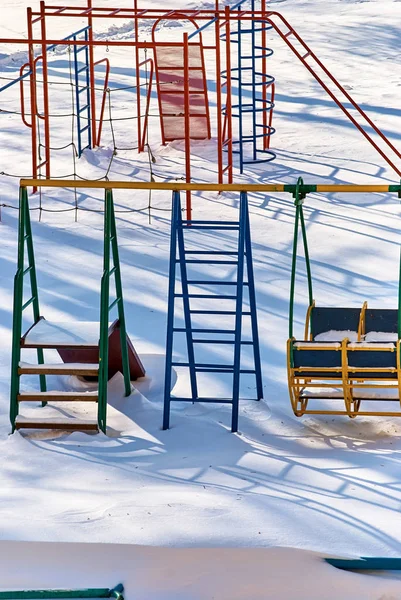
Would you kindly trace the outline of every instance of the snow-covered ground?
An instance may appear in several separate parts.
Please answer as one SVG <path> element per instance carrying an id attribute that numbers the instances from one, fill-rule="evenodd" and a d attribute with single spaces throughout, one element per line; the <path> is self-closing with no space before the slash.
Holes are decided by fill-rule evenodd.
<path id="1" fill-rule="evenodd" d="M 36 546 L 0 543 L 2 587 L 92 585 L 82 575 L 82 563 L 93 565 L 92 573 L 109 573 L 105 586 L 127 581 L 132 597 L 161 598 L 373 598 L 401 598 L 401 582 L 335 571 L 314 554 L 350 556 L 399 556 L 401 551 L 400 422 L 394 418 L 293 417 L 287 395 L 285 351 L 294 210 L 291 197 L 280 194 L 250 196 L 250 203 L 265 400 L 259 403 L 243 401 L 240 411 L 240 434 L 230 434 L 230 408 L 216 405 L 173 405 L 170 431 L 161 430 L 169 249 L 169 193 L 153 193 L 150 222 L 147 193 L 115 192 L 128 329 L 149 374 L 130 398 L 123 398 L 121 379 L 118 374 L 110 384 L 109 434 L 8 433 L 13 280 L 16 264 L 18 177 L 30 174 L 29 130 L 22 125 L 19 115 L 0 113 L 0 201 L 1 207 L 0 248 L 0 538 L 5 541 L 122 543 L 162 547 L 192 547 L 192 551 L 106 547 Z M 274 146 L 278 159 L 236 177 L 236 181 L 294 183 L 301 174 L 307 183 L 397 183 L 397 178 L 276 37 L 272 36 L 269 70 L 277 79 Z M 316 300 L 321 304 L 343 306 L 396 307 L 401 219 L 396 195 L 311 195 L 305 203 Z M 394 0 L 278 0 L 270 6 L 282 12 L 397 147 L 401 143 L 400 1 Z M 32 211 L 42 315 L 57 321 L 97 319 L 102 258 L 102 215 L 79 209 L 75 220 L 75 199 L 81 209 L 99 210 L 101 193 L 46 190 L 41 197 L 43 212 Z M 102 147 L 86 153 L 76 164 L 77 174 L 90 179 L 104 176 L 112 158 L 112 132 L 118 149 L 110 168 L 109 179 L 150 180 L 148 156 L 129 149 L 136 145 L 133 53 L 127 48 L 97 50 L 96 58 L 110 58 L 113 131 L 106 122 Z M 50 58 L 51 105 L 52 119 L 52 147 L 62 147 L 71 142 L 71 94 L 68 53 L 57 50 Z M 149 140 L 156 162 L 151 164 L 156 182 L 184 176 L 183 142 L 161 147 L 156 98 L 152 99 Z M 238 196 L 209 194 L 194 197 L 194 215 L 229 220 L 236 215 Z M 0 37 L 25 35 L 25 0 L 1 1 Z M 217 175 L 213 141 L 193 143 L 193 180 L 214 181 Z M 24 59 L 22 49 L 0 44 L 0 77 L 15 77 Z M 53 152 L 52 176 L 63 176 L 74 172 L 70 147 Z M 301 335 L 307 300 L 306 282 L 301 268 L 296 307 L 296 325 Z M 126 22 L 99 25 L 99 34 L 106 39 L 123 39 L 130 34 Z M 203 381 L 207 394 L 229 394 L 229 381 L 212 375 Z M 0 93 L 0 110 L 19 112 L 18 88 Z M 66 36 L 82 24 L 65 20 L 49 28 L 49 35 Z M 210 8 L 215 2 L 182 2 L 158 2 L 163 7 Z M 208 233 L 196 238 L 206 249 L 231 241 Z M 68 559 L 67 573 L 80 572 L 78 578 L 46 577 L 43 571 L 60 574 Z M 252 397 L 255 381 L 243 377 L 242 396 Z M 163 26 L 160 37 L 181 36 L 180 27 Z M 213 57 L 209 54 L 210 100 L 214 108 Z M 56 378 L 52 385 L 69 389 L 79 382 Z M 24 378 L 24 390 L 37 385 L 35 377 Z M 151 39 L 148 25 L 142 29 L 143 39 Z M 215 550 L 211 547 L 240 547 L 253 549 Z M 177 357 L 185 357 L 184 347 L 176 346 Z M 31 197 L 31 206 L 39 207 L 39 196 Z M 229 359 L 228 351 L 219 349 L 219 358 Z M 178 372 L 177 389 L 186 390 Z M 266 549 L 285 545 L 299 550 Z"/>

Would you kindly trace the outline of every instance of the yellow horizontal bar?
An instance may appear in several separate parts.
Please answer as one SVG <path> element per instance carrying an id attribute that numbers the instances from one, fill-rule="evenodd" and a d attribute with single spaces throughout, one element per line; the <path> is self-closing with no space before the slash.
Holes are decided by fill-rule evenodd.
<path id="1" fill-rule="evenodd" d="M 119 189 L 133 189 L 183 191 L 214 191 L 221 192 L 225 191 L 270 192 L 286 192 L 290 193 L 289 187 L 296 189 L 295 185 L 285 184 L 229 184 L 207 183 L 163 182 L 158 183 L 150 182 L 120 181 L 60 180 L 55 179 L 51 180 L 41 179 L 20 179 L 20 185 L 24 187 L 80 188 Z M 351 193 L 376 192 L 389 192 L 389 185 L 356 185 L 334 184 L 332 185 L 320 185 L 312 186 L 319 192 L 347 192 Z M 312 187 L 308 183 L 305 187 Z"/>
<path id="2" fill-rule="evenodd" d="M 81 188 L 118 189 L 171 190 L 170 191 L 239 191 L 256 192 L 284 192 L 284 184 L 233 184 L 199 183 L 167 182 L 162 183 L 148 182 L 122 181 L 57 180 L 25 179 L 20 179 L 20 185 L 24 187 Z"/>

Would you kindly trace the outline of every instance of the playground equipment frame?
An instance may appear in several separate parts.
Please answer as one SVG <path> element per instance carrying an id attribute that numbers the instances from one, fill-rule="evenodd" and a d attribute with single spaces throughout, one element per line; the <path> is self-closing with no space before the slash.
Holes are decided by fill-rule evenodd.
<path id="1" fill-rule="evenodd" d="M 225 175 L 229 183 L 233 183 L 232 93 L 230 43 L 230 24 L 237 22 L 264 21 L 275 30 L 293 53 L 358 130 L 394 171 L 401 177 L 401 168 L 395 164 L 395 160 L 401 160 L 401 153 L 353 99 L 284 17 L 280 13 L 266 10 L 266 0 L 261 0 L 261 11 L 241 10 L 242 1 L 233 7 L 219 8 L 219 1 L 215 0 L 215 9 L 182 10 L 138 9 L 138 0 L 133 0 L 133 8 L 94 7 L 93 0 L 87 0 L 87 7 L 61 6 L 48 6 L 41 0 L 39 12 L 27 8 L 28 30 L 28 39 L 14 38 L 0 38 L 0 43 L 7 43 L 28 45 L 30 71 L 22 76 L 30 76 L 32 127 L 32 169 L 33 179 L 39 179 L 36 155 L 37 136 L 34 116 L 38 114 L 35 86 L 36 66 L 34 51 L 35 44 L 41 44 L 43 67 L 43 117 L 45 121 L 45 159 L 41 166 L 46 166 L 45 178 L 50 179 L 50 137 L 49 114 L 48 73 L 46 52 L 49 45 L 79 46 L 87 45 L 89 49 L 92 144 L 98 144 L 99 138 L 96 133 L 95 67 L 94 54 L 95 47 L 135 47 L 138 124 L 138 150 L 143 151 L 147 124 L 146 117 L 142 131 L 140 93 L 140 68 L 144 63 L 140 61 L 139 50 L 169 47 L 184 48 L 184 77 L 189 76 L 188 50 L 191 36 L 185 33 L 181 42 L 148 42 L 139 40 L 139 20 L 192 20 L 204 22 L 196 32 L 201 32 L 214 24 L 215 30 L 215 44 L 202 46 L 204 50 L 213 50 L 216 54 L 216 79 L 218 183 L 222 185 Z M 79 17 L 87 20 L 88 40 L 61 39 L 47 39 L 46 23 L 48 18 Z M 94 23 L 95 19 L 133 19 L 134 40 L 111 41 L 95 39 Z M 185 142 L 185 177 L 188 184 L 191 180 L 191 137 L 189 111 L 189 86 L 184 86 Z M 370 128 L 387 148 L 380 147 L 364 127 Z M 187 191 L 187 218 L 191 219 L 191 197 Z M 222 51 L 221 30 L 225 39 L 225 64 L 222 64 Z M 34 37 L 33 26 L 40 22 L 40 38 Z M 226 95 L 226 109 L 223 123 L 223 89 Z M 223 166 L 225 150 L 227 155 L 227 165 Z M 361 123 L 351 112 L 354 108 Z M 147 106 L 150 99 L 150 90 L 147 91 Z M 99 119 L 103 118 L 104 102 Z M 266 58 L 263 58 L 263 69 L 266 65 Z M 387 153 L 392 153 L 395 157 L 390 158 Z M 222 82 L 223 72 L 227 78 Z M 271 114 L 268 122 L 271 126 Z"/>

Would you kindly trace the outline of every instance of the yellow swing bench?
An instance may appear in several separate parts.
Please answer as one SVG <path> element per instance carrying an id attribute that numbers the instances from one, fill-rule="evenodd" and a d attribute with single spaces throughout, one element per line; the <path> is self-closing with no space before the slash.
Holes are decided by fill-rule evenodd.
<path id="1" fill-rule="evenodd" d="M 361 308 L 317 307 L 313 299 L 311 270 L 303 211 L 303 202 L 306 195 L 301 177 L 294 194 L 296 208 L 290 297 L 289 338 L 287 344 L 287 361 L 289 394 L 294 414 L 299 417 L 308 414 L 346 415 L 352 418 L 358 416 L 401 416 L 401 367 L 400 340 L 401 336 L 400 309 L 369 309 L 366 301 Z M 304 339 L 300 340 L 293 336 L 296 260 L 299 226 L 301 231 L 305 255 L 309 297 L 309 305 L 306 317 Z M 389 402 L 398 402 L 396 407 L 392 404 L 389 411 Z"/>

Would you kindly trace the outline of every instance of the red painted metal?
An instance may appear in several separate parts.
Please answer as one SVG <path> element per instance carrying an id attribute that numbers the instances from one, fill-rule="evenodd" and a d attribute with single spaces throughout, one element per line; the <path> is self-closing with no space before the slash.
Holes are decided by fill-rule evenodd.
<path id="1" fill-rule="evenodd" d="M 146 59 L 140 63 L 138 68 L 150 62 L 149 83 L 147 92 L 144 124 L 143 131 L 142 130 L 141 114 L 140 91 L 140 85 L 137 84 L 137 98 L 139 98 L 138 128 L 138 153 L 144 151 L 146 141 L 146 137 L 148 125 L 148 116 L 151 96 L 153 76 L 154 72 L 154 61 L 151 59 Z"/>
<path id="2" fill-rule="evenodd" d="M 103 8 L 92 7 L 92 0 L 87 0 L 87 6 L 46 6 L 42 1 L 40 13 L 28 9 L 28 39 L 12 38 L 0 39 L 0 43 L 15 43 L 28 45 L 30 76 L 30 96 L 32 121 L 29 125 L 26 118 L 24 92 L 21 96 L 22 116 L 25 124 L 31 128 L 32 138 L 32 165 L 33 177 L 37 176 L 37 118 L 36 77 L 34 50 L 34 44 L 42 44 L 42 55 L 47 44 L 89 46 L 91 55 L 91 90 L 93 143 L 99 139 L 99 132 L 96 138 L 96 122 L 94 106 L 95 85 L 94 72 L 94 48 L 98 46 L 134 47 L 137 54 L 136 67 L 139 63 L 139 49 L 183 48 L 182 42 L 140 42 L 137 33 L 134 40 L 112 41 L 94 39 L 93 23 L 96 18 L 132 19 L 138 31 L 138 19 L 150 19 L 155 21 L 163 19 L 194 19 L 205 22 L 218 18 L 221 24 L 224 19 L 227 34 L 226 44 L 227 82 L 217 84 L 221 91 L 225 88 L 227 98 L 226 103 L 226 114 L 221 134 L 222 141 L 220 150 L 227 149 L 227 167 L 220 160 L 219 167 L 219 181 L 226 172 L 230 181 L 233 177 L 232 170 L 231 89 L 229 39 L 230 23 L 239 19 L 246 21 L 257 20 L 269 23 L 349 120 L 395 172 L 401 177 L 401 171 L 387 154 L 390 150 L 401 160 L 401 152 L 394 146 L 328 70 L 282 15 L 274 11 L 266 11 L 266 0 L 262 0 L 262 10 L 253 12 L 220 10 L 218 0 L 215 3 L 215 9 L 187 10 L 174 10 L 152 9 L 138 10 L 137 0 L 134 0 L 134 8 L 107 7 Z M 90 26 L 89 40 L 46 40 L 45 17 L 81 17 L 87 19 Z M 366 125 L 370 126 L 386 148 L 385 152 L 365 129 Z M 188 85 L 185 95 L 186 119 L 190 119 L 190 90 Z M 41 23 L 41 36 L 39 40 L 33 36 L 33 23 Z M 189 155 L 186 159 L 186 179 L 190 179 Z M 203 49 L 215 50 L 221 44 L 215 40 L 215 46 L 203 46 Z M 187 54 L 186 74 L 189 76 L 191 70 L 190 61 Z M 138 132 L 138 146 L 142 146 L 143 132 Z M 268 126 L 272 123 L 273 111 L 269 111 Z M 47 77 L 47 63 L 45 57 L 44 62 L 44 77 Z M 271 100 L 274 101 L 275 89 L 271 86 Z M 356 111 L 357 115 L 351 113 L 347 103 Z M 49 148 L 49 139 L 45 139 L 45 147 Z M 48 105 L 48 95 L 43 104 Z M 268 137 L 266 143 L 269 148 L 270 141 Z M 45 107 L 44 114 L 45 118 L 48 111 Z M 50 161 L 45 167 L 50 169 Z M 264 123 L 268 124 L 266 114 Z M 220 54 L 216 62 L 221 60 Z"/>
<path id="3" fill-rule="evenodd" d="M 306 59 L 310 57 L 320 68 L 335 86 L 345 97 L 348 101 L 364 120 L 375 132 L 390 149 L 401 159 L 401 154 L 369 117 L 359 106 L 324 65 L 288 22 L 280 13 L 270 11 L 267 15 L 267 21 L 273 26 L 275 30 L 298 58 L 347 117 L 369 142 L 395 172 L 401 177 L 401 171 L 376 143 L 368 133 L 363 128 L 344 105 L 323 81 Z M 306 52 L 306 55 L 302 55 L 290 40 L 290 36 L 294 36 L 298 42 Z M 280 29 L 283 24 L 288 31 Z M 277 24 L 272 18 L 277 18 L 279 22 Z"/>
<path id="4" fill-rule="evenodd" d="M 92 146 L 100 144 L 97 143 L 96 130 L 96 96 L 95 85 L 96 83 L 95 74 L 94 41 L 92 10 L 92 0 L 87 0 L 87 11 L 88 18 L 87 23 L 89 28 L 88 31 L 88 38 L 87 42 L 89 47 L 89 79 L 90 91 L 91 113 L 91 134 Z M 101 132 L 101 122 L 99 126 Z"/>
<path id="5" fill-rule="evenodd" d="M 97 141 L 95 142 L 96 146 L 100 146 L 104 115 L 105 110 L 106 96 L 108 87 L 110 70 L 110 62 L 106 57 L 95 62 L 93 66 L 95 67 L 100 64 L 104 63 L 106 64 L 106 68 L 103 93 L 100 113 L 99 120 L 99 124 L 97 134 L 95 140 Z M 96 116 L 95 118 L 95 124 L 96 122 Z"/>
<path id="6" fill-rule="evenodd" d="M 191 163 L 190 159 L 191 141 L 190 116 L 190 92 L 189 85 L 190 87 L 189 78 L 190 73 L 189 70 L 189 48 L 188 33 L 183 33 L 183 47 L 184 69 L 184 112 L 185 134 L 185 164 L 186 182 L 191 183 Z M 188 221 L 192 221 L 191 191 L 186 191 L 186 218 Z"/>
<path id="7" fill-rule="evenodd" d="M 24 87 L 24 80 L 20 78 L 20 95 L 21 113 L 21 117 L 23 122 L 28 128 L 32 128 L 32 123 L 28 123 L 25 116 L 25 108 Z M 22 77 L 25 69 L 29 67 L 29 63 L 25 63 L 20 69 L 20 77 Z"/>
<path id="8" fill-rule="evenodd" d="M 269 113 L 269 116 L 268 127 L 271 132 L 273 119 L 273 114 L 275 98 L 275 83 L 273 83 L 270 87 L 271 94 L 270 98 L 270 102 L 272 106 L 272 108 Z M 270 149 L 271 135 L 264 137 L 264 149 Z"/>
<path id="9" fill-rule="evenodd" d="M 37 102 L 36 99 L 36 72 L 35 65 L 34 46 L 32 42 L 33 35 L 32 16 L 32 8 L 27 8 L 27 26 L 29 42 L 28 54 L 30 73 L 31 71 L 30 80 L 30 99 L 31 111 L 31 141 L 32 163 L 32 176 L 36 179 L 38 175 L 37 161 L 37 134 L 36 111 Z M 33 193 L 37 192 L 37 187 L 33 187 Z"/>
<path id="10" fill-rule="evenodd" d="M 232 93 L 231 70 L 231 53 L 230 38 L 231 34 L 230 19 L 230 10 L 228 6 L 225 9 L 225 28 L 226 50 L 226 101 L 225 118 L 224 123 L 227 128 L 227 137 L 225 137 L 225 130 L 223 133 L 223 149 L 226 149 L 227 155 L 227 165 L 223 170 L 223 176 L 226 171 L 228 175 L 228 183 L 233 183 L 233 150 L 232 127 Z"/>
<path id="11" fill-rule="evenodd" d="M 45 153 L 45 161 L 41 166 L 45 166 L 46 179 L 50 179 L 50 133 L 49 110 L 48 70 L 47 54 L 46 41 L 46 32 L 45 9 L 45 4 L 44 0 L 41 0 L 40 7 L 41 16 L 40 17 L 42 48 L 42 67 L 43 89 L 43 115 L 45 139 L 44 149 Z"/>

